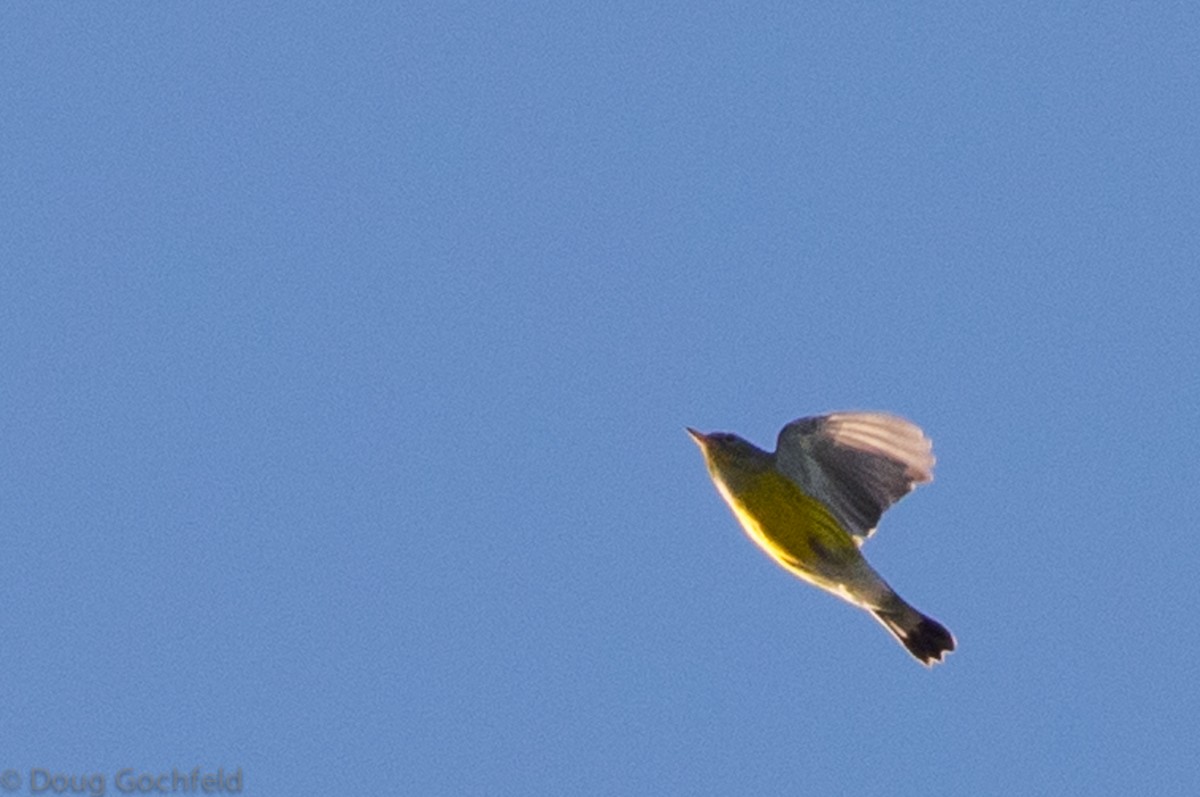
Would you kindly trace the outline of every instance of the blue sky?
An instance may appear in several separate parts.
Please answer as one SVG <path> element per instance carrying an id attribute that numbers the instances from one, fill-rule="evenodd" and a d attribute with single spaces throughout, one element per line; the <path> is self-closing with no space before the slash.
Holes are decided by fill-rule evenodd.
<path id="1" fill-rule="evenodd" d="M 30 794 L 32 770 L 75 776 L 116 773 L 243 769 L 245 794 L 1195 794 L 1198 656 L 1196 508 L 1200 474 L 1200 14 L 1190 4 L 955 4 L 894 9 L 867 4 L 322 4 L 243 7 L 175 4 L 7 5 L 0 14 L 0 511 L 5 577 L 0 580 L 0 765 Z M 960 650 L 933 671 L 919 666 L 866 615 L 789 577 L 747 541 L 714 490 L 684 426 L 738 432 L 766 448 L 789 419 L 843 407 L 888 409 L 917 421 L 935 441 L 936 479 L 893 508 L 864 552 L 901 594 L 956 632 Z"/>

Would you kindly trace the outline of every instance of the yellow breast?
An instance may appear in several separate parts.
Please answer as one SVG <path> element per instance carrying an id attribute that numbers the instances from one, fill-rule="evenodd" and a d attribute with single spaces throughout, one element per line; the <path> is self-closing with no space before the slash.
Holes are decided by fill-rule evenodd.
<path id="1" fill-rule="evenodd" d="M 795 484 L 774 470 L 767 470 L 738 480 L 736 493 L 720 479 L 716 480 L 718 489 L 751 539 L 777 562 L 807 578 L 832 575 L 861 556 L 851 536 L 840 526 L 823 504 L 802 492 Z"/>

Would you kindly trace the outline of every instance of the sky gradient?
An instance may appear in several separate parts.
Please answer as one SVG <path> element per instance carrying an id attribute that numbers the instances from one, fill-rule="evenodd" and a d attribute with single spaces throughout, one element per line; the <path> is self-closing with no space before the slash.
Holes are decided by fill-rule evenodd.
<path id="1" fill-rule="evenodd" d="M 74 775 L 138 772 L 243 770 L 245 794 L 1197 794 L 1199 598 L 1195 513 L 1200 477 L 1200 12 L 1188 4 L 1027 3 L 880 8 L 867 4 L 427 4 L 383 5 L 36 4 L 0 10 L 0 496 L 5 578 L 0 580 L 0 763 L 26 795 L 32 770 Z M 784 422 L 834 409 L 884 409 L 915 420 L 935 442 L 936 478 L 889 511 L 864 553 L 901 594 L 954 631 L 960 649 L 932 671 L 918 665 L 866 615 L 788 576 L 748 542 L 717 495 L 684 428 L 735 432 L 768 449 Z"/>

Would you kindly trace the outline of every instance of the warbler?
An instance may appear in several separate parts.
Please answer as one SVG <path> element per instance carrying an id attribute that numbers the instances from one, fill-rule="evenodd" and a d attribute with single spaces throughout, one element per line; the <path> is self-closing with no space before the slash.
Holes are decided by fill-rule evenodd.
<path id="1" fill-rule="evenodd" d="M 919 484 L 931 482 L 934 459 L 931 442 L 917 426 L 904 419 L 880 412 L 838 412 L 826 415 L 801 418 L 782 427 L 774 453 L 768 453 L 734 434 L 687 431 L 702 451 L 713 482 L 751 540 L 792 574 L 871 613 L 913 656 L 926 666 L 942 661 L 945 654 L 955 649 L 955 638 L 943 625 L 907 604 L 866 561 L 859 548 L 874 531 L 884 511 Z"/>

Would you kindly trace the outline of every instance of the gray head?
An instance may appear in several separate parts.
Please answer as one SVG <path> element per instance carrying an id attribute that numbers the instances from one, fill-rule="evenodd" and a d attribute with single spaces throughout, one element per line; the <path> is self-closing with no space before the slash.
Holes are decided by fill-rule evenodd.
<path id="1" fill-rule="evenodd" d="M 687 427 L 688 433 L 701 449 L 710 470 L 715 474 L 729 474 L 731 469 L 740 472 L 760 470 L 771 466 L 773 456 L 735 434 L 720 432 L 704 434 Z"/>

